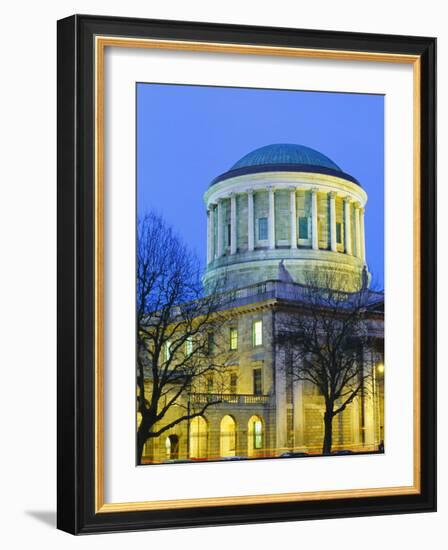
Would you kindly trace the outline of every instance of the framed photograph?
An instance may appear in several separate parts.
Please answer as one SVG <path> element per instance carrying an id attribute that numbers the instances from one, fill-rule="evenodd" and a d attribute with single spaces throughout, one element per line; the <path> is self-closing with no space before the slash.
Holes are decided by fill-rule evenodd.
<path id="1" fill-rule="evenodd" d="M 435 380 L 436 335 L 435 156 L 435 38 L 427 38 L 74 15 L 58 22 L 58 528 L 74 534 L 434 511 L 436 507 Z"/>

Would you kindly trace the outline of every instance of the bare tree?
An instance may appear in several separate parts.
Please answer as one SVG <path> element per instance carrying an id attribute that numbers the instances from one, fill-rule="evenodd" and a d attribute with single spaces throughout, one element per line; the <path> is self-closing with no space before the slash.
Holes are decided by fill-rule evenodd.
<path id="1" fill-rule="evenodd" d="M 218 340 L 214 337 L 226 321 L 225 316 L 222 312 L 223 296 L 216 291 L 204 296 L 200 275 L 200 266 L 198 260 L 160 216 L 151 212 L 139 221 L 137 235 L 137 409 L 142 417 L 137 432 L 137 462 L 141 463 L 144 446 L 148 439 L 155 438 L 180 423 L 203 414 L 207 408 L 219 402 L 219 394 L 223 387 L 225 371 L 229 358 L 225 350 L 220 349 Z M 215 394 L 206 400 L 191 400 L 189 396 L 201 390 L 212 375 Z"/>
<path id="2" fill-rule="evenodd" d="M 368 311 L 383 300 L 379 293 L 370 291 L 364 283 L 358 292 L 353 292 L 350 288 L 351 281 L 336 271 L 328 270 L 314 270 L 306 274 L 306 283 L 301 290 L 300 306 L 288 309 L 280 318 L 278 336 L 278 342 L 285 350 L 287 359 L 285 369 L 289 369 L 291 379 L 314 385 L 323 397 L 325 404 L 323 454 L 330 454 L 332 447 L 332 433 L 333 419 L 344 410 L 357 396 L 364 395 L 369 389 L 372 372 L 364 367 L 362 357 L 362 349 L 370 341 Z"/>

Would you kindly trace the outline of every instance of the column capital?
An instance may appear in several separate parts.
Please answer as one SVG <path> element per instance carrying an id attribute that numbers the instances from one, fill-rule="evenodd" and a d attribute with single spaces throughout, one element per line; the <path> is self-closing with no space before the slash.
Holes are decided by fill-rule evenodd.
<path id="1" fill-rule="evenodd" d="M 329 193 L 328 191 L 328 196 L 331 198 L 336 198 L 337 194 L 335 191 L 330 191 Z"/>
<path id="2" fill-rule="evenodd" d="M 254 189 L 252 188 L 248 188 L 246 191 L 247 194 L 250 195 L 248 194 L 253 195 L 254 193 Z"/>
<path id="3" fill-rule="evenodd" d="M 317 194 L 319 192 L 319 188 L 317 187 L 313 187 L 312 189 L 311 187 L 311 191 L 313 194 Z"/>
<path id="4" fill-rule="evenodd" d="M 353 201 L 352 197 L 348 196 L 346 196 L 343 198 L 344 202 L 351 204 L 350 203 Z"/>
<path id="5" fill-rule="evenodd" d="M 297 187 L 292 185 L 290 186 L 288 186 L 289 191 L 291 192 L 295 192 L 297 191 Z"/>

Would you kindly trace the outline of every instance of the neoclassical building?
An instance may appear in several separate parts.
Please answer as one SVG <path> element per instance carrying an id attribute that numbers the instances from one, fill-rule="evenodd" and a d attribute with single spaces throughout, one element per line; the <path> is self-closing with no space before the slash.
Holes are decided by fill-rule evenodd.
<path id="1" fill-rule="evenodd" d="M 163 462 L 167 460 L 211 460 L 236 457 L 276 457 L 288 452 L 321 453 L 323 437 L 323 399 L 314 386 L 288 378 L 285 351 L 277 343 L 279 324 L 286 316 L 300 312 L 303 306 L 301 290 L 309 272 L 338 272 L 347 283 L 347 290 L 354 292 L 369 284 L 370 275 L 367 266 L 364 227 L 364 212 L 368 197 L 359 182 L 322 153 L 301 145 L 277 144 L 262 147 L 244 156 L 228 171 L 213 180 L 203 195 L 207 210 L 207 266 L 203 280 L 207 292 L 228 292 L 232 297 L 228 312 L 229 320 L 219 337 L 234 353 L 234 358 L 226 370 L 228 381 L 225 392 L 215 396 L 212 382 L 201 392 L 187 396 L 193 405 L 203 403 L 213 397 L 219 397 L 220 403 L 209 408 L 204 415 L 178 425 L 147 445 L 145 459 L 150 462 Z M 371 346 L 362 349 L 360 357 L 364 368 L 373 374 L 371 392 L 357 397 L 333 422 L 333 446 L 334 450 L 374 451 L 384 444 L 384 305 L 383 294 L 377 294 L 369 308 L 368 324 Z"/>

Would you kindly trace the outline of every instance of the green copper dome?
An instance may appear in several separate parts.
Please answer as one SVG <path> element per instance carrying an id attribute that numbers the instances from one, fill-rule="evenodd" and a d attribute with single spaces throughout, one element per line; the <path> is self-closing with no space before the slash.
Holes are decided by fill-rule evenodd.
<path id="1" fill-rule="evenodd" d="M 232 166 L 231 170 L 241 169 L 242 168 L 269 165 L 305 165 L 325 168 L 337 171 L 342 171 L 331 159 L 318 151 L 302 145 L 294 144 L 271 144 L 257 149 L 249 153 L 240 159 L 237 163 Z"/>

